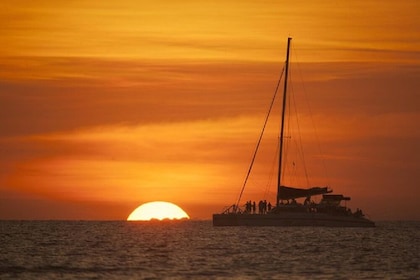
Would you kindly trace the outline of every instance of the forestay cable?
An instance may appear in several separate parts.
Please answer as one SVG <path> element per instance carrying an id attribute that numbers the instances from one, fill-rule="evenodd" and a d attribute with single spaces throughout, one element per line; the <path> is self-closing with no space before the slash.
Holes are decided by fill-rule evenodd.
<path id="1" fill-rule="evenodd" d="M 262 131 L 258 140 L 255 151 L 254 152 L 251 163 L 249 168 L 243 185 L 239 196 L 236 204 L 235 205 L 235 209 L 232 209 L 236 212 L 239 206 L 241 198 L 248 180 L 250 174 L 257 154 L 263 135 L 270 115 L 272 109 L 274 104 L 275 100 L 280 84 L 284 71 L 284 67 L 283 67 L 275 90 L 274 95 L 271 102 L 263 127 Z"/>

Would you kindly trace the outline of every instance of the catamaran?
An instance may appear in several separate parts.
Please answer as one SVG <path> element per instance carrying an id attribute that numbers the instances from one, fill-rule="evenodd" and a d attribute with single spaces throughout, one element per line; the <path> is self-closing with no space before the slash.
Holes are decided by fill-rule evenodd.
<path id="1" fill-rule="evenodd" d="M 243 192 L 246 184 L 246 180 L 236 203 L 224 209 L 221 213 L 213 214 L 213 226 L 315 226 L 338 227 L 375 227 L 374 222 L 368 219 L 360 209 L 353 211 L 342 203 L 351 199 L 341 194 L 332 194 L 332 190 L 328 187 L 311 187 L 306 189 L 287 186 L 282 185 L 282 167 L 283 161 L 285 116 L 287 97 L 290 47 L 292 38 L 288 38 L 287 46 L 286 59 L 284 69 L 284 81 L 283 90 L 282 113 L 280 129 L 277 182 L 277 189 L 276 204 L 272 206 L 265 201 L 260 201 L 259 206 L 259 211 L 256 211 L 256 202 L 247 201 L 244 206 L 240 205 Z M 255 156 L 265 128 L 265 123 L 248 173 L 250 173 Z M 322 196 L 321 200 L 317 203 L 312 200 L 313 195 L 315 197 Z M 298 203 L 295 199 L 302 199 L 305 198 L 304 203 Z M 274 100 L 269 111 L 269 115 L 274 102 Z"/>

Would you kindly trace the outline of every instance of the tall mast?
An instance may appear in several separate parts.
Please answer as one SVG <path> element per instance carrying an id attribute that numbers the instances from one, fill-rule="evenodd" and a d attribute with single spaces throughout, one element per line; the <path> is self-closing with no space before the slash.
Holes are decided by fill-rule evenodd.
<path id="1" fill-rule="evenodd" d="M 277 183 L 278 187 L 277 192 L 277 201 L 276 205 L 279 206 L 280 201 L 280 197 L 281 175 L 282 166 L 283 148 L 284 128 L 284 124 L 286 105 L 287 89 L 288 77 L 289 59 L 290 45 L 292 38 L 288 37 L 287 50 L 286 56 L 285 71 L 285 75 L 284 86 L 283 95 L 282 114 L 280 132 L 280 143 L 279 156 L 278 175 L 278 179 Z"/>

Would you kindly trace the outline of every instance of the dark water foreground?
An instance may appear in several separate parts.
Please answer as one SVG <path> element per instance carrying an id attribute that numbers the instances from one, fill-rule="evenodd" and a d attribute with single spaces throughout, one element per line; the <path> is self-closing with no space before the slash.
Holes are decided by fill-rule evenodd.
<path id="1" fill-rule="evenodd" d="M 107 222 L 85 221 L 0 221 L 0 279 L 102 278 L 109 279 L 281 279 L 420 279 L 419 265 L 420 261 L 420 222 L 378 222 L 376 228 L 328 228 L 230 227 L 214 228 L 210 221 L 192 221 L 157 223 L 142 223 L 119 221 Z"/>

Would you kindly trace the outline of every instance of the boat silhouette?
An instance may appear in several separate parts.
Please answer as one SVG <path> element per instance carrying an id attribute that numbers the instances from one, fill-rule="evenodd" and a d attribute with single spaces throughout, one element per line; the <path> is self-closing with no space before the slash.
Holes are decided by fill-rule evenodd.
<path id="1" fill-rule="evenodd" d="M 236 203 L 226 208 L 220 213 L 213 214 L 213 226 L 314 226 L 337 227 L 375 227 L 374 222 L 368 219 L 360 209 L 353 211 L 342 203 L 351 199 L 341 194 L 332 194 L 332 190 L 328 187 L 323 187 L 317 186 L 304 189 L 282 185 L 282 166 L 283 162 L 285 116 L 287 97 L 289 66 L 290 47 L 292 38 L 288 38 L 284 76 L 282 110 L 280 129 L 277 181 L 277 189 L 276 204 L 273 206 L 265 201 L 258 202 L 258 212 L 256 202 L 247 201 L 244 207 L 240 205 L 242 195 L 258 149 L 268 119 L 268 115 L 265 123 L 249 168 L 247 177 L 240 193 L 239 198 Z M 319 203 L 315 203 L 312 199 L 313 196 L 323 196 Z M 304 203 L 298 203 L 296 199 L 306 198 Z M 274 98 L 269 111 L 269 115 L 274 102 Z"/>

